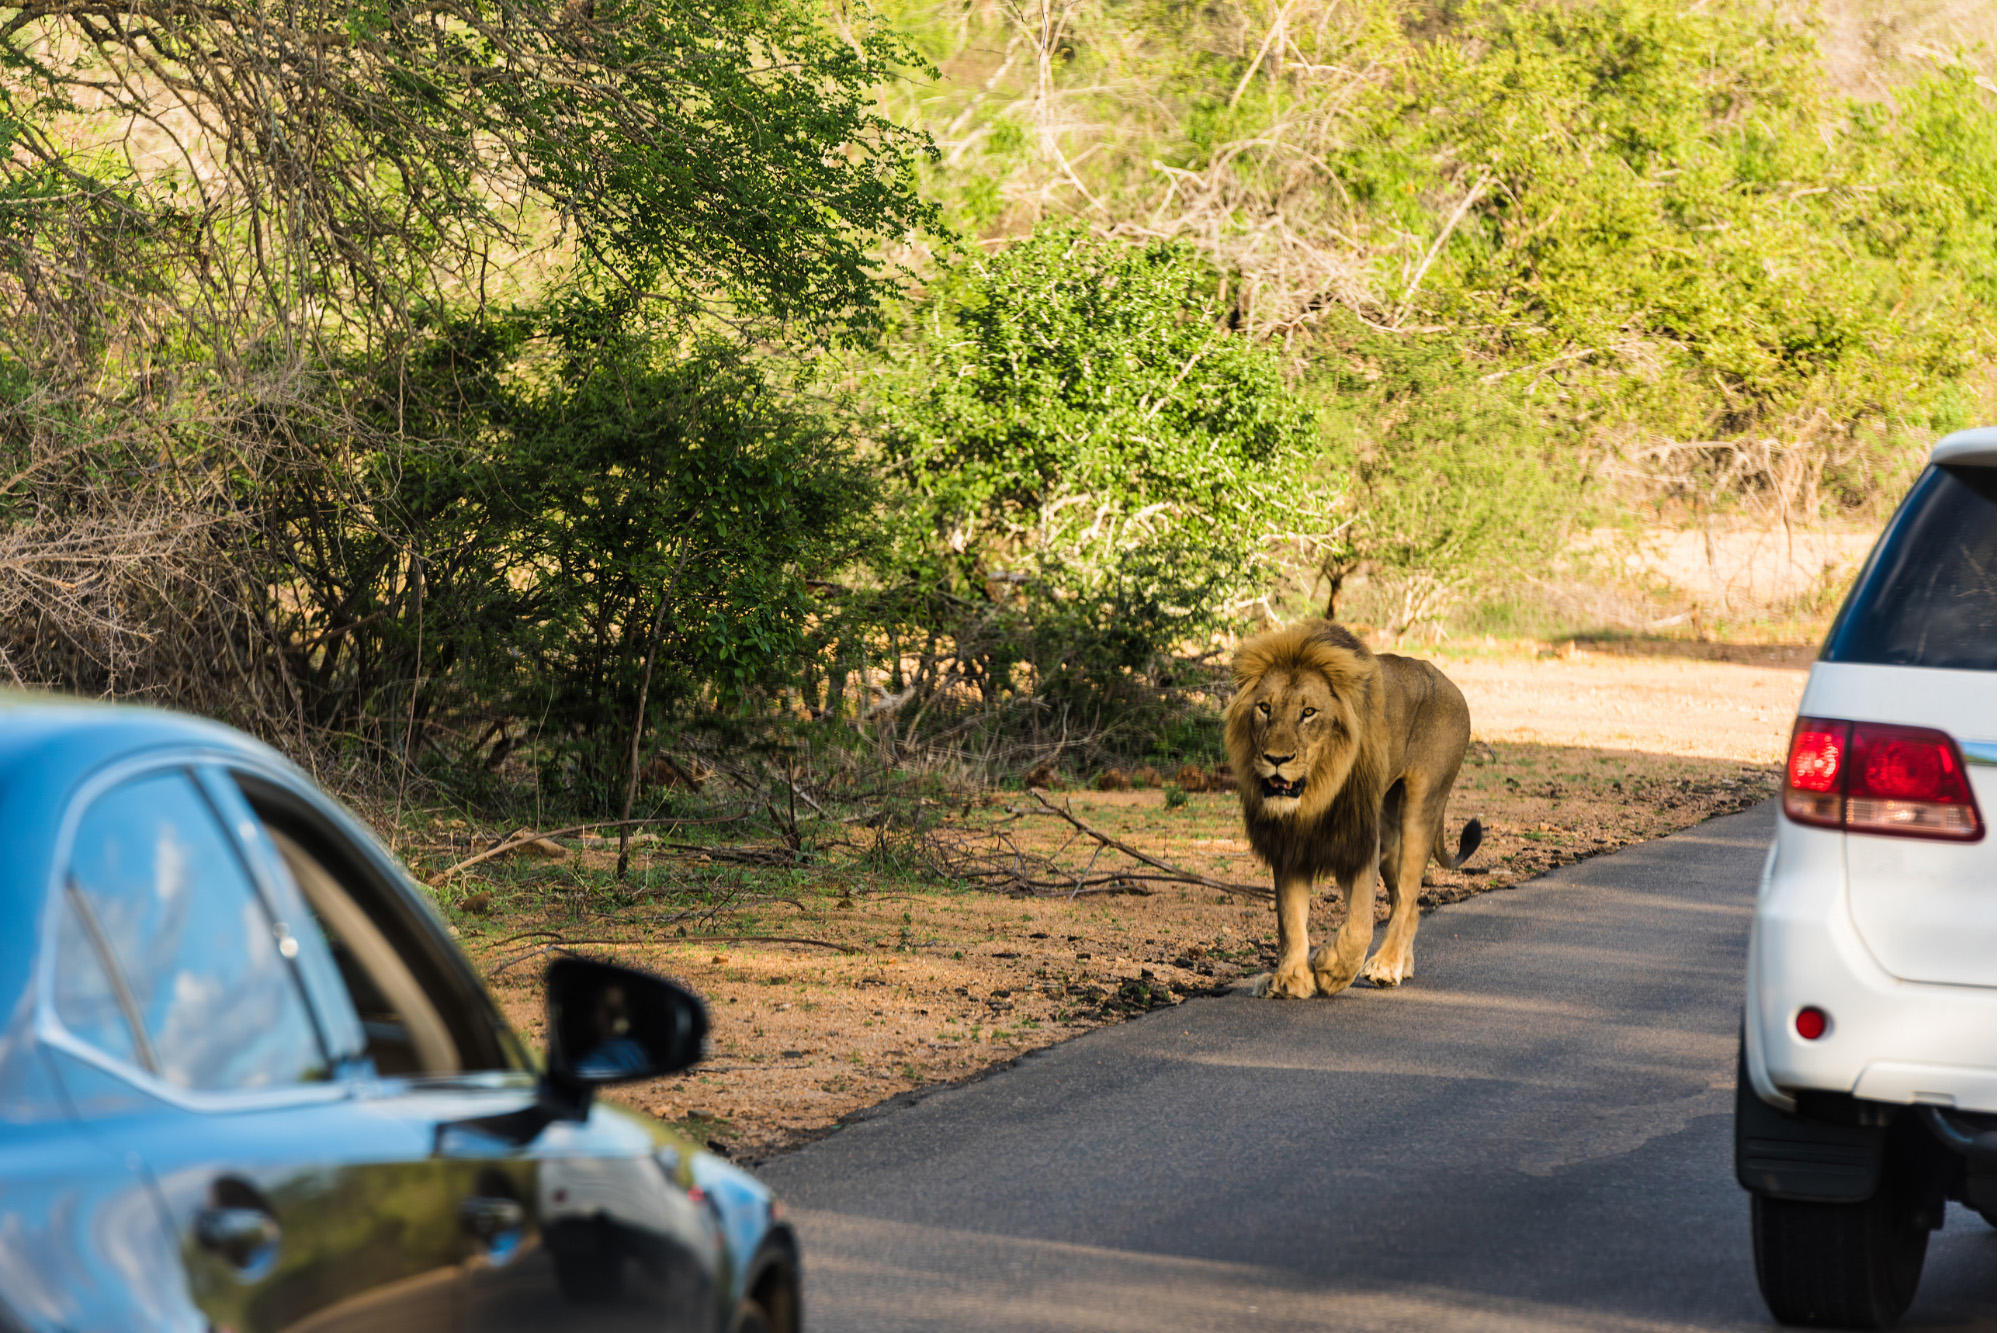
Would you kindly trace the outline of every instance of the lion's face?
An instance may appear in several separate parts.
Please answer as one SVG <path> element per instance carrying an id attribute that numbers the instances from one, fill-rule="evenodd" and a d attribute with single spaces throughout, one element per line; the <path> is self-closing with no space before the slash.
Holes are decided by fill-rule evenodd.
<path id="1" fill-rule="evenodd" d="M 1283 818 L 1293 816 L 1305 805 L 1319 805 L 1340 787 L 1352 762 L 1354 721 L 1350 708 L 1334 691 L 1324 674 L 1308 666 L 1268 673 L 1245 688 L 1231 707 L 1259 799 L 1261 815 Z"/>
<path id="2" fill-rule="evenodd" d="M 1356 772 L 1375 773 L 1380 746 L 1379 664 L 1367 648 L 1347 631 L 1326 621 L 1312 621 L 1269 631 L 1241 644 L 1231 664 L 1238 690 L 1226 708 L 1224 737 L 1255 846 L 1262 835 L 1256 829 L 1290 837 L 1327 816 Z"/>

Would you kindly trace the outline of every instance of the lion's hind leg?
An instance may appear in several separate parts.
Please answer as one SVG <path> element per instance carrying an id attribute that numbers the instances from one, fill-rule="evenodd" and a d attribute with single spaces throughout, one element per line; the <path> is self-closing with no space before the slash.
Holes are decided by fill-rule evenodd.
<path id="1" fill-rule="evenodd" d="M 1420 790 L 1410 791 L 1405 781 L 1406 797 L 1395 812 L 1401 826 L 1393 845 L 1393 860 L 1388 854 L 1383 857 L 1383 872 L 1389 891 L 1391 914 L 1380 946 L 1361 973 L 1377 987 L 1394 987 L 1414 977 L 1413 941 L 1419 919 L 1418 901 L 1424 867 L 1430 856 L 1436 824 L 1441 818 L 1441 809 L 1432 811 L 1431 793 Z M 1391 842 L 1385 834 L 1385 847 Z"/>

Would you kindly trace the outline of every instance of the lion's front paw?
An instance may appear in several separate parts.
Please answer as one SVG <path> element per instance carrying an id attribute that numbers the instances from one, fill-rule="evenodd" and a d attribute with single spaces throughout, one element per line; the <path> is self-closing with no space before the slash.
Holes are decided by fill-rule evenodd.
<path id="1" fill-rule="evenodd" d="M 1413 959 L 1407 953 L 1391 958 L 1379 953 L 1363 967 L 1362 975 L 1376 986 L 1383 988 L 1393 987 L 1414 976 Z"/>
<path id="2" fill-rule="evenodd" d="M 1315 971 L 1314 976 L 1317 994 L 1324 996 L 1333 996 L 1350 986 L 1354 978 L 1352 973 L 1342 973 L 1335 971 Z"/>
<path id="3" fill-rule="evenodd" d="M 1356 970 L 1352 965 L 1343 966 L 1336 945 L 1329 943 L 1313 955 L 1310 963 L 1318 995 L 1332 996 L 1349 987 L 1355 978 Z"/>
<path id="4" fill-rule="evenodd" d="M 1313 975 L 1304 964 L 1281 966 L 1273 973 L 1256 978 L 1252 984 L 1252 994 L 1263 998 L 1310 998 L 1316 991 Z"/>

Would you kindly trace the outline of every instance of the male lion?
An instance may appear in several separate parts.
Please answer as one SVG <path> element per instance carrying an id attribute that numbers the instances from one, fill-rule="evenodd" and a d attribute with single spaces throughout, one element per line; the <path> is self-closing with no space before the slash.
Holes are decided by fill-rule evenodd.
<path id="1" fill-rule="evenodd" d="M 1375 654 L 1344 628 L 1325 619 L 1272 630 L 1243 643 L 1232 662 L 1237 691 L 1226 709 L 1225 738 L 1252 848 L 1273 867 L 1280 951 L 1277 970 L 1258 984 L 1256 994 L 1296 998 L 1338 993 L 1360 973 L 1373 936 L 1375 867 L 1388 883 L 1393 910 L 1383 940 L 1363 973 L 1378 986 L 1393 986 L 1414 975 L 1412 948 L 1422 871 L 1429 856 L 1454 870 L 1476 851 L 1483 833 L 1476 818 L 1463 827 L 1456 857 L 1446 849 L 1442 813 L 1470 740 L 1469 710 L 1459 690 L 1431 664 L 1393 654 Z M 1330 872 L 1344 896 L 1348 918 L 1334 940 L 1308 956 L 1308 907 L 1314 877 Z"/>

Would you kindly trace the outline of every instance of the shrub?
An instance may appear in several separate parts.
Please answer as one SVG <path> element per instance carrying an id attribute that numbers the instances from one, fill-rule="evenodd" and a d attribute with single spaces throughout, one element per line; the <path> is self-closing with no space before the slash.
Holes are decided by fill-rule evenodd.
<path id="1" fill-rule="evenodd" d="M 1184 245 L 1127 246 L 1063 225 L 961 265 L 925 303 L 887 397 L 886 430 L 897 538 L 886 581 L 913 590 L 923 619 L 947 642 L 958 677 L 976 683 L 986 703 L 1032 698 L 1034 715 L 1066 716 L 1093 727 L 1116 721 L 1138 694 L 1172 685 L 1173 650 L 1206 639 L 1258 585 L 1271 531 L 1319 535 L 1329 527 L 1335 494 L 1311 480 L 1312 417 L 1284 384 L 1274 352 L 1231 331 L 1222 321 L 1215 274 Z"/>

